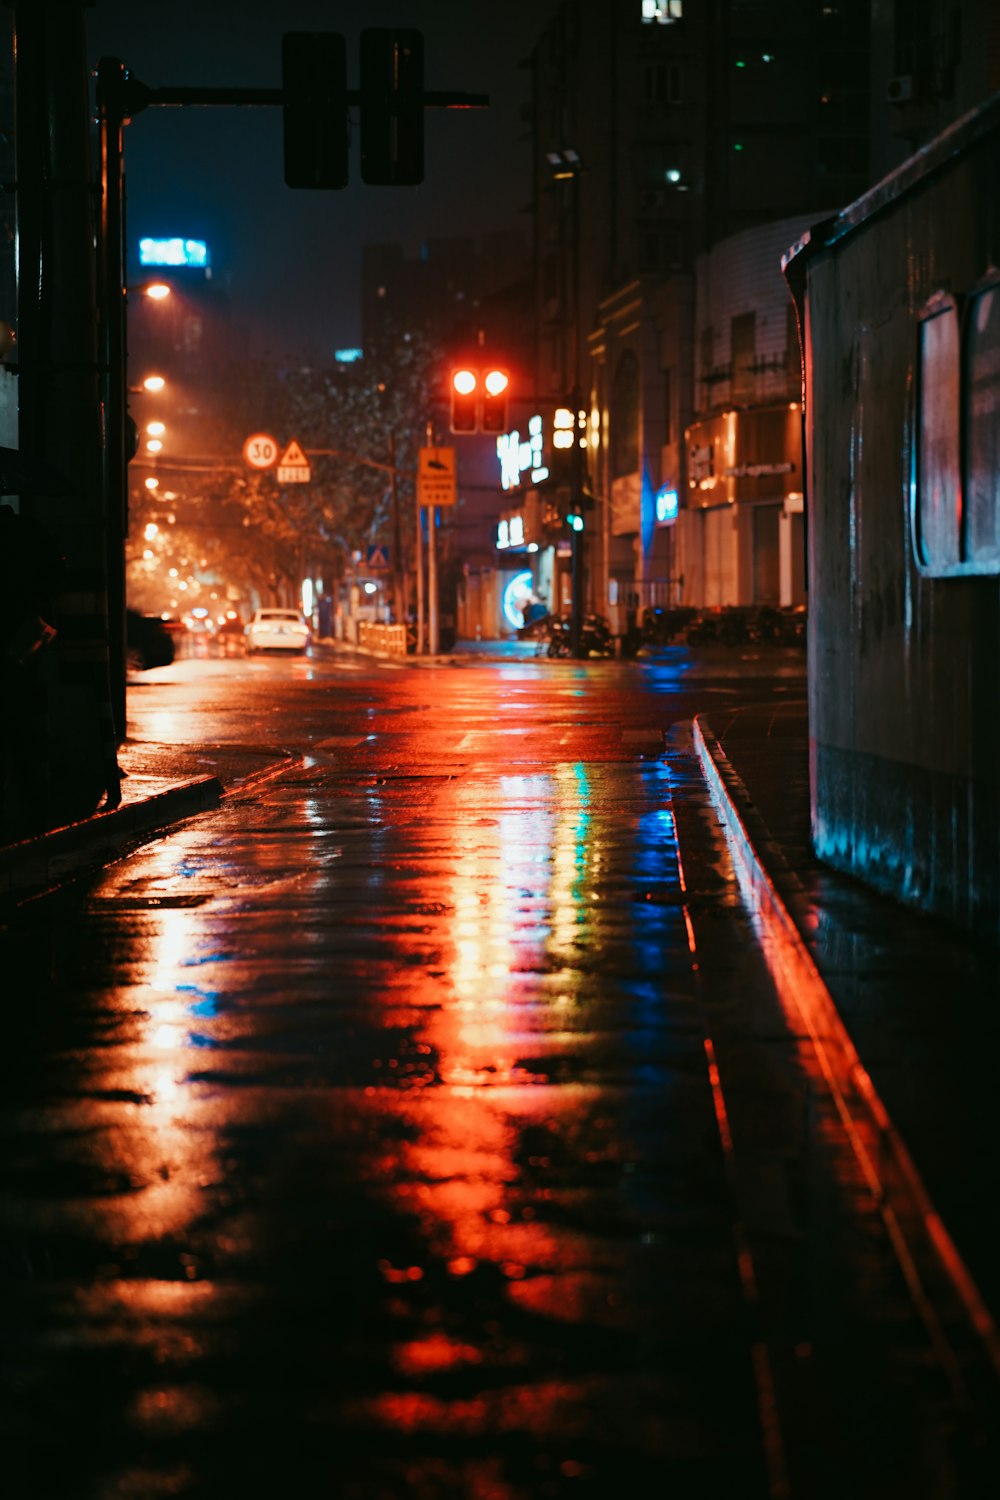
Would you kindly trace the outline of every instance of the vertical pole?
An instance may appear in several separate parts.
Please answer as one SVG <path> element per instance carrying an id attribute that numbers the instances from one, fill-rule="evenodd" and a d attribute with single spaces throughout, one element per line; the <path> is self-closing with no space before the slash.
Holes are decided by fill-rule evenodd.
<path id="1" fill-rule="evenodd" d="M 20 449 L 59 477 L 23 499 L 22 512 L 49 528 L 66 563 L 58 610 L 58 632 L 51 655 L 39 661 L 32 723 L 34 764 L 29 770 L 22 821 L 37 829 L 89 815 L 105 792 L 110 806 L 121 798 L 108 670 L 107 607 L 108 552 L 101 475 L 101 419 L 95 275 L 93 193 L 83 5 L 22 0 L 14 6 L 15 65 L 19 410 Z"/>
<path id="2" fill-rule="evenodd" d="M 396 449 L 395 432 L 390 430 L 388 441 L 388 453 L 391 470 L 390 478 L 391 488 L 393 608 L 396 625 L 405 624 L 405 608 L 403 578 L 402 535 L 396 464 Z"/>
<path id="3" fill-rule="evenodd" d="M 437 554 L 437 506 L 427 506 L 428 528 L 428 635 L 429 641 L 428 650 L 431 655 L 437 655 L 439 651 L 440 622 L 439 615 Z"/>
<path id="4" fill-rule="evenodd" d="M 415 651 L 418 656 L 424 653 L 424 587 L 423 564 L 422 519 L 419 487 L 415 485 L 415 581 L 416 603 L 416 634 Z"/>
<path id="5" fill-rule="evenodd" d="M 101 187 L 98 293 L 100 309 L 102 396 L 105 418 L 103 460 L 108 568 L 109 665 L 113 713 L 120 738 L 124 739 L 126 719 L 125 686 L 126 673 L 124 547 L 128 532 L 128 478 L 125 435 L 127 418 L 126 321 L 124 258 L 123 104 L 125 67 L 115 58 L 105 58 L 99 63 L 97 85 Z"/>
<path id="6" fill-rule="evenodd" d="M 437 563 L 436 529 L 437 507 L 427 506 L 428 530 L 428 648 L 430 655 L 438 655 L 439 645 L 439 619 Z M 434 444 L 432 423 L 428 422 L 426 426 L 426 445 L 432 448 Z"/>
<path id="7" fill-rule="evenodd" d="M 571 455 L 571 502 L 573 514 L 583 517 L 582 450 L 580 446 L 579 413 L 581 401 L 580 385 L 581 261 L 580 238 L 580 169 L 578 164 L 571 175 L 571 192 L 572 344 L 572 404 L 574 444 Z M 583 614 L 583 559 L 584 539 L 582 531 L 574 529 L 571 538 L 571 579 L 572 595 L 571 618 L 571 649 L 574 656 L 580 656 Z"/>

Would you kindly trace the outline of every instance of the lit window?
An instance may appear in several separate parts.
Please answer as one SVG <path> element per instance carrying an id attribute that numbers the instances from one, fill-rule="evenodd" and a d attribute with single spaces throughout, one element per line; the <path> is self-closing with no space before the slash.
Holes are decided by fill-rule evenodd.
<path id="1" fill-rule="evenodd" d="M 970 563 L 1000 569 L 1000 277 L 996 277 L 971 298 L 966 325 L 964 383 L 966 480 L 965 487 L 965 552 Z"/>
<path id="2" fill-rule="evenodd" d="M 916 515 L 918 556 L 924 565 L 934 571 L 947 570 L 959 561 L 960 513 L 960 334 L 958 310 L 953 298 L 941 294 L 929 304 L 919 328 L 919 428 L 917 436 L 917 494 Z"/>
<path id="3" fill-rule="evenodd" d="M 1000 573 L 1000 273 L 994 270 L 964 300 L 961 313 L 954 297 L 939 292 L 925 306 L 919 325 L 919 354 L 915 470 L 911 512 L 917 560 L 929 576 Z"/>
<path id="4" fill-rule="evenodd" d="M 658 24 L 667 25 L 682 19 L 683 11 L 683 0 L 642 0 L 641 12 L 643 24 Z"/>

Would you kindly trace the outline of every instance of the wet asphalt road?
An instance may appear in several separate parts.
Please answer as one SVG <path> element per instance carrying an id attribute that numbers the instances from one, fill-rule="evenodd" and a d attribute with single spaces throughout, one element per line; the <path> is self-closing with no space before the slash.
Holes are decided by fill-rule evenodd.
<path id="1" fill-rule="evenodd" d="M 503 662 L 420 668 L 347 656 L 184 662 L 145 677 L 130 693 L 133 738 L 288 748 L 304 759 L 277 781 L 146 844 L 120 863 L 7 913 L 1 956 L 13 983 L 2 1076 L 3 1432 L 17 1497 L 93 1500 L 280 1495 L 358 1500 L 509 1500 L 636 1493 L 904 1497 L 963 1494 L 938 1372 L 804 1041 L 790 1033 L 735 890 L 724 842 L 691 751 L 684 722 L 713 700 L 802 695 L 801 662 L 749 662 L 691 677 L 682 653 L 658 663 Z"/>

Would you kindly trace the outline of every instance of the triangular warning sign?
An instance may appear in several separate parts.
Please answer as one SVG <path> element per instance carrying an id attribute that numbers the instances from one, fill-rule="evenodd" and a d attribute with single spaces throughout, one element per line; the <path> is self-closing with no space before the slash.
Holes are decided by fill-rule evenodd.
<path id="1" fill-rule="evenodd" d="M 284 451 L 278 461 L 280 467 L 308 467 L 308 460 L 298 441 L 293 439 Z"/>

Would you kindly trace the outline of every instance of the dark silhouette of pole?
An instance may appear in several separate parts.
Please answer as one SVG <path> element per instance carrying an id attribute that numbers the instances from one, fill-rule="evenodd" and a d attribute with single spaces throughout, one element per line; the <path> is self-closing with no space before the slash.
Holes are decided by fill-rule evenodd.
<path id="1" fill-rule="evenodd" d="M 125 121 L 126 68 L 116 58 L 104 58 L 98 66 L 97 95 L 101 190 L 98 282 L 101 314 L 102 398 L 105 416 L 103 475 L 106 510 L 108 573 L 109 663 L 113 710 L 123 736 L 126 716 L 125 691 L 126 670 L 124 548 L 128 533 L 128 475 L 126 451 L 127 400 L 127 354 L 124 240 L 123 129 Z"/>
<path id="2" fill-rule="evenodd" d="M 388 448 L 390 471 L 392 538 L 393 607 L 396 624 L 405 624 L 405 600 L 401 519 L 397 478 L 395 432 L 390 430 L 388 440 Z"/>
<path id="3" fill-rule="evenodd" d="M 64 481 L 40 484 L 22 498 L 22 511 L 49 529 L 66 561 L 52 660 L 44 669 L 45 705 L 34 746 L 39 768 L 33 778 L 39 805 L 29 811 L 36 827 L 88 815 L 105 792 L 109 806 L 121 800 L 116 745 L 124 733 L 123 693 L 114 713 L 108 670 L 109 554 L 102 497 L 102 435 L 94 258 L 94 187 L 91 168 L 84 3 L 24 0 L 14 6 L 15 66 L 19 432 L 20 452 Z"/>
<path id="4" fill-rule="evenodd" d="M 579 414 L 581 403 L 581 341 L 580 337 L 581 303 L 580 185 L 581 164 L 577 158 L 573 164 L 570 176 L 571 207 L 572 389 L 573 446 L 571 453 L 571 514 L 583 520 L 583 451 L 580 445 Z M 571 648 L 574 656 L 580 657 L 583 617 L 584 532 L 575 523 L 571 538 Z"/>

